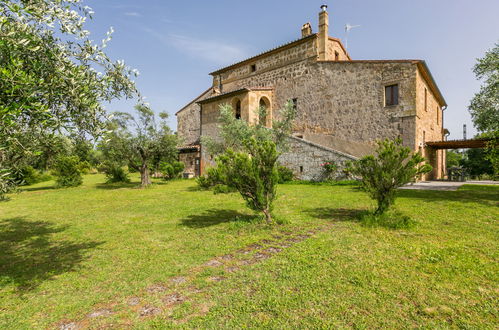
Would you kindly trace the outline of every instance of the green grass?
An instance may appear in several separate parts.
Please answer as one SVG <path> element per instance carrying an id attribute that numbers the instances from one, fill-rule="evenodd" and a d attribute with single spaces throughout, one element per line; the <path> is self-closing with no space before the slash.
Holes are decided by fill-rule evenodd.
<path id="1" fill-rule="evenodd" d="M 24 192 L 12 195 L 11 201 L 0 204 L 0 328 L 13 329 L 55 327 L 61 322 L 84 320 L 89 313 L 104 307 L 113 311 L 111 316 L 86 320 L 85 327 L 109 326 L 142 328 L 159 327 L 237 328 L 244 327 L 293 328 L 300 327 L 337 328 L 426 327 L 497 328 L 499 324 L 497 305 L 499 290 L 498 244 L 499 240 L 499 188 L 486 186 L 466 186 L 455 192 L 406 190 L 401 192 L 395 207 L 402 216 L 410 216 L 415 224 L 406 229 L 366 226 L 358 220 L 365 210 L 373 207 L 372 202 L 354 186 L 287 184 L 279 186 L 275 215 L 287 223 L 269 228 L 254 217 L 237 194 L 215 194 L 197 189 L 193 181 L 160 182 L 147 189 L 135 189 L 137 183 L 105 185 L 102 175 L 88 175 L 80 188 L 52 189 L 53 181 L 25 188 Z M 251 244 L 285 233 L 304 233 L 318 226 L 328 227 L 261 262 L 240 267 L 239 271 L 228 273 L 221 268 L 201 266 L 215 257 L 231 253 Z M 147 287 L 168 282 L 174 276 L 185 276 L 188 282 L 172 288 L 189 298 L 155 316 L 139 317 L 136 309 L 125 304 L 130 297 L 140 297 L 142 305 L 161 306 L 162 293 L 148 293 Z M 206 281 L 210 276 L 223 276 L 225 280 L 218 282 Z M 248 258 L 242 254 L 236 258 Z"/>

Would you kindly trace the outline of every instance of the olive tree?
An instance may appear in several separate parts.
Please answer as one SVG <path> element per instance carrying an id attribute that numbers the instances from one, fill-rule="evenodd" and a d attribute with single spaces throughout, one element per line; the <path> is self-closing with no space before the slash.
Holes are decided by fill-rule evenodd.
<path id="1" fill-rule="evenodd" d="M 155 113 L 146 104 L 140 104 L 135 106 L 136 116 L 123 112 L 115 112 L 109 124 L 111 129 L 100 144 L 100 148 L 103 152 L 105 158 L 120 165 L 127 165 L 141 174 L 141 186 L 144 187 L 151 184 L 150 173 L 154 163 L 157 159 L 169 161 L 177 158 L 177 137 L 166 124 L 167 114 L 165 113 L 160 114 L 161 122 L 157 125 Z"/>
<path id="2" fill-rule="evenodd" d="M 121 60 L 113 61 L 106 54 L 104 50 L 112 35 L 112 28 L 101 43 L 95 43 L 90 36 L 90 32 L 84 28 L 85 22 L 92 18 L 93 12 L 90 7 L 82 6 L 83 0 L 1 0 L 0 8 L 0 148 L 6 152 L 13 148 L 19 148 L 17 155 L 31 156 L 35 152 L 34 147 L 19 140 L 18 136 L 37 138 L 36 130 L 59 131 L 77 130 L 96 135 L 101 132 L 105 111 L 101 103 L 117 98 L 124 97 L 130 98 L 138 95 L 133 79 L 138 73 L 125 65 Z M 0 169 L 10 169 L 14 166 L 8 159 L 1 157 Z"/>
<path id="3" fill-rule="evenodd" d="M 296 113 L 290 101 L 279 111 L 282 119 L 274 121 L 272 130 L 259 123 L 253 125 L 243 120 L 236 119 L 233 113 L 233 109 L 228 105 L 220 106 L 220 140 L 204 139 L 210 153 L 220 155 L 216 158 L 217 170 L 211 172 L 217 175 L 216 181 L 237 190 L 252 210 L 263 213 L 268 224 L 273 222 L 272 212 L 273 208 L 273 203 L 276 197 L 276 187 L 279 180 L 278 165 L 277 161 L 281 153 L 287 149 L 287 142 Z M 259 112 L 260 118 L 265 117 L 265 109 L 260 107 Z"/>

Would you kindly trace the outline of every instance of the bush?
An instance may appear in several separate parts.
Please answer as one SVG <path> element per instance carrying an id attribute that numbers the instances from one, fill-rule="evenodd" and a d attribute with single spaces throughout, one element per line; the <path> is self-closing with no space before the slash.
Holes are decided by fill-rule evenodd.
<path id="1" fill-rule="evenodd" d="M 335 162 L 331 161 L 328 161 L 320 165 L 323 167 L 323 180 L 327 180 L 326 181 L 335 179 L 338 170 L 338 166 Z"/>
<path id="2" fill-rule="evenodd" d="M 99 170 L 103 172 L 106 176 L 107 180 L 106 179 L 106 183 L 119 183 L 117 182 L 129 183 L 130 179 L 128 173 L 123 167 L 116 163 L 110 162 L 104 162 L 99 168 Z"/>
<path id="3" fill-rule="evenodd" d="M 411 228 L 415 226 L 416 222 L 409 217 L 399 212 L 394 212 L 390 211 L 383 214 L 377 215 L 372 213 L 368 211 L 361 214 L 360 219 L 361 224 L 367 227 L 383 227 L 393 229 L 406 229 Z"/>
<path id="4" fill-rule="evenodd" d="M 56 177 L 56 185 L 59 187 L 73 187 L 81 185 L 83 181 L 81 171 L 79 165 L 79 158 L 76 156 L 62 156 L 57 159 L 55 164 L 54 173 Z"/>
<path id="5" fill-rule="evenodd" d="M 209 189 L 214 187 L 218 185 L 223 185 L 225 181 L 224 178 L 223 174 L 219 168 L 215 166 L 216 167 L 210 167 L 206 170 L 206 174 L 197 178 L 196 181 L 199 187 L 203 189 Z"/>
<path id="6" fill-rule="evenodd" d="M 87 161 L 82 161 L 84 162 L 80 162 L 78 166 L 82 174 L 89 174 L 92 169 L 92 165 Z"/>
<path id="7" fill-rule="evenodd" d="M 51 180 L 52 176 L 47 173 L 43 173 L 35 169 L 31 166 L 25 166 L 13 172 L 12 179 L 19 185 L 31 185 L 42 182 Z"/>
<path id="8" fill-rule="evenodd" d="M 378 146 L 376 150 L 376 156 L 372 155 L 366 156 L 351 164 L 353 174 L 361 177 L 361 188 L 368 193 L 370 197 L 377 202 L 377 208 L 374 213 L 376 216 L 383 214 L 394 202 L 398 188 L 412 181 L 418 176 L 431 171 L 432 167 L 426 164 L 421 164 L 426 160 L 419 153 L 411 154 L 411 150 L 407 147 L 403 147 L 401 139 L 397 139 L 393 141 L 388 140 L 378 141 Z"/>
<path id="9" fill-rule="evenodd" d="M 279 182 L 280 184 L 292 181 L 294 179 L 294 175 L 292 170 L 284 166 L 280 165 L 277 168 L 279 176 L 278 184 Z"/>
<path id="10" fill-rule="evenodd" d="M 164 180 L 170 180 L 175 179 L 180 177 L 185 167 L 184 163 L 178 161 L 174 161 L 172 162 L 161 162 L 159 166 L 160 171 L 163 175 Z"/>

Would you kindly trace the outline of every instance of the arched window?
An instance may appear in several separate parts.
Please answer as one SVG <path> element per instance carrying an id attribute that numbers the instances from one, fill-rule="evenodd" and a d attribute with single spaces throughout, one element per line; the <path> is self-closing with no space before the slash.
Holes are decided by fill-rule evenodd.
<path id="1" fill-rule="evenodd" d="M 271 118 L 271 107 L 269 99 L 266 97 L 261 97 L 259 103 L 259 109 L 263 108 L 265 111 L 264 115 L 259 117 L 259 123 L 262 125 L 269 127 L 271 126 L 270 120 Z"/>
<path id="2" fill-rule="evenodd" d="M 239 100 L 237 100 L 235 108 L 235 118 L 237 119 L 241 119 L 241 101 Z"/>
<path id="3" fill-rule="evenodd" d="M 260 113 L 259 115 L 263 115 L 259 118 L 260 125 L 261 124 L 265 126 L 267 121 L 267 114 L 268 108 L 266 103 L 264 99 L 262 98 L 261 97 L 259 104 L 260 109 L 262 109 L 266 112 L 263 114 Z M 263 110 L 259 110 L 261 111 Z"/>

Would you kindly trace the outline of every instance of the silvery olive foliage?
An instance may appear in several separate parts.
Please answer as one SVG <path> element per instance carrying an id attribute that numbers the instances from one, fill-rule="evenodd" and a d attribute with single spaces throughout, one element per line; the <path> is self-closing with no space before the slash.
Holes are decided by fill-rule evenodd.
<path id="1" fill-rule="evenodd" d="M 117 98 L 130 98 L 139 96 L 133 80 L 139 73 L 126 66 L 122 60 L 112 61 L 104 51 L 113 33 L 112 27 L 102 41 L 96 44 L 90 37 L 90 33 L 84 27 L 86 21 L 92 18 L 93 11 L 80 0 L 0 0 L 0 151 L 0 168 L 8 168 L 13 166 L 10 162 L 12 155 L 17 158 L 23 155 L 30 157 L 37 150 L 19 139 L 20 135 L 29 141 L 26 137 L 32 135 L 36 137 L 43 131 L 76 131 L 94 135 L 100 134 L 104 128 L 105 111 L 102 103 Z"/>

